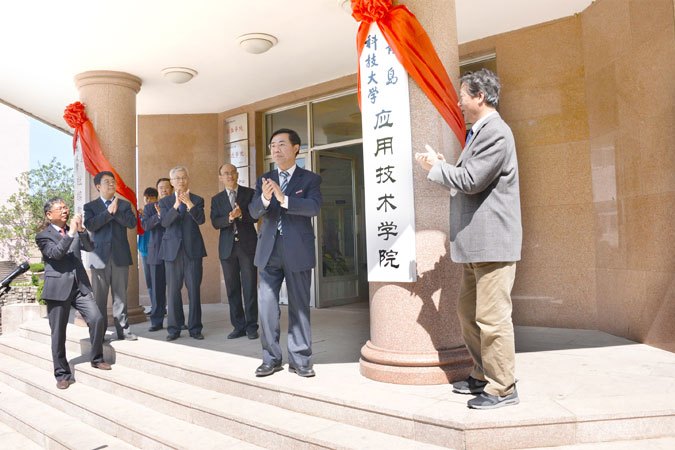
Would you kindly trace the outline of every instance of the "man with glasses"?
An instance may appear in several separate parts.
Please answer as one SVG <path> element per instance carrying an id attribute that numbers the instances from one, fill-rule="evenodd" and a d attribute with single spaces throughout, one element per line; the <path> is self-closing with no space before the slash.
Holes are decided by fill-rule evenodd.
<path id="1" fill-rule="evenodd" d="M 102 171 L 95 175 L 94 183 L 101 197 L 84 205 L 84 225 L 91 233 L 94 245 L 94 251 L 90 253 L 90 264 L 93 280 L 94 297 L 103 318 L 107 330 L 107 303 L 109 291 L 112 291 L 112 313 L 118 339 L 135 341 L 138 337 L 130 331 L 127 312 L 127 295 L 129 267 L 132 263 L 132 258 L 126 230 L 136 227 L 136 217 L 129 202 L 116 196 L 116 179 L 111 171 Z"/>
<path id="2" fill-rule="evenodd" d="M 66 332 L 71 306 L 78 310 L 89 327 L 90 340 L 91 344 L 90 359 L 92 367 L 102 370 L 111 370 L 111 365 L 103 361 L 103 341 L 105 333 L 104 319 L 92 297 L 92 287 L 81 260 L 81 249 L 88 251 L 93 250 L 93 246 L 82 223 L 82 217 L 76 214 L 71 219 L 68 228 L 69 210 L 62 198 L 51 198 L 44 206 L 46 227 L 36 235 L 36 242 L 42 254 L 45 267 L 45 281 L 41 297 L 46 301 L 51 332 L 51 344 L 54 372 L 58 389 L 66 389 L 75 381 L 67 359 L 65 346 Z"/>
<path id="3" fill-rule="evenodd" d="M 279 295 L 281 284 L 285 279 L 288 292 L 288 349 L 289 371 L 303 377 L 315 376 L 311 361 L 310 292 L 312 268 L 316 266 L 315 249 L 315 239 L 311 218 L 318 215 L 322 201 L 320 189 L 321 177 L 296 165 L 296 157 L 300 150 L 301 141 L 297 133 L 289 129 L 279 129 L 271 135 L 269 146 L 272 157 L 278 168 L 261 175 L 256 184 L 256 192 L 248 209 L 253 219 L 263 218 L 254 262 L 259 271 L 259 310 L 263 356 L 262 364 L 256 369 L 255 375 L 259 377 L 268 376 L 282 369 L 282 352 L 279 344 L 280 330 L 280 318 Z"/>
<path id="4" fill-rule="evenodd" d="M 187 326 L 190 336 L 198 340 L 204 339 L 202 332 L 200 289 L 203 274 L 202 259 L 207 255 L 199 226 L 205 223 L 204 202 L 203 198 L 190 192 L 188 169 L 183 166 L 176 166 L 170 170 L 170 180 L 175 192 L 159 200 L 161 224 L 165 231 L 159 253 L 160 258 L 164 261 L 168 288 L 167 342 L 175 340 L 180 336 L 182 324 L 185 323 L 181 291 L 183 284 L 187 287 L 189 302 L 189 310 Z"/>
<path id="5" fill-rule="evenodd" d="M 422 168 L 428 172 L 428 179 L 443 186 L 450 191 L 450 240 L 452 261 L 464 265 L 458 304 L 458 314 L 465 343 L 474 361 L 473 370 L 467 379 L 453 383 L 453 393 L 477 395 L 466 403 L 470 409 L 491 409 L 519 404 L 515 374 L 515 350 L 511 295 L 516 273 L 516 263 L 521 257 L 522 233 L 518 167 L 515 141 L 511 130 L 497 112 L 500 90 L 499 78 L 486 68 L 475 72 L 469 72 L 460 78 L 459 105 L 467 123 L 472 124 L 465 147 L 454 165 L 447 162 L 428 145 L 425 153 L 418 153 L 414 156 Z"/>
<path id="6" fill-rule="evenodd" d="M 251 217 L 248 208 L 255 192 L 252 188 L 237 185 L 238 175 L 237 168 L 231 164 L 223 164 L 219 170 L 219 178 L 225 189 L 212 198 L 210 216 L 213 227 L 220 230 L 219 237 L 219 254 L 227 292 L 231 324 L 235 328 L 226 338 L 233 339 L 246 336 L 250 339 L 258 339 L 258 310 L 256 286 L 257 282 L 256 270 L 253 263 L 256 248 L 257 236 L 254 226 L 256 220 Z"/>

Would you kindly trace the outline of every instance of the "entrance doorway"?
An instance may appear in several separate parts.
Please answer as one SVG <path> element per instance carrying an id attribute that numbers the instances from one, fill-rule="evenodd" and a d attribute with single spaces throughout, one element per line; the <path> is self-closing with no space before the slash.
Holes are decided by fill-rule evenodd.
<path id="1" fill-rule="evenodd" d="M 351 303 L 368 301 L 367 271 L 363 205 L 364 201 L 362 159 L 362 144 L 357 144 L 325 150 L 312 151 L 314 171 L 323 177 L 321 187 L 323 201 L 316 225 L 317 233 L 317 267 L 315 272 L 316 300 L 316 308 L 322 308 Z"/>

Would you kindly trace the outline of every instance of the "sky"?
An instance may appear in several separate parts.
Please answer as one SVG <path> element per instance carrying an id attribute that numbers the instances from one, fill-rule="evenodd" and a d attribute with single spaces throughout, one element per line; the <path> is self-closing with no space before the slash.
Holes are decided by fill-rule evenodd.
<path id="1" fill-rule="evenodd" d="M 72 136 L 32 118 L 28 118 L 29 122 L 30 150 L 30 154 L 29 165 L 31 169 L 37 168 L 39 164 L 45 164 L 50 162 L 52 158 L 57 158 L 55 159 L 68 167 L 73 167 Z"/>

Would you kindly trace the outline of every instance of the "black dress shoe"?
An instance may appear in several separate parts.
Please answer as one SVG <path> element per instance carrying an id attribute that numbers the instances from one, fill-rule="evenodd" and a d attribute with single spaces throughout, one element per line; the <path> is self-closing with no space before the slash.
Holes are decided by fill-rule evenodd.
<path id="1" fill-rule="evenodd" d="M 259 337 L 259 333 L 255 330 L 254 331 L 250 331 L 246 333 L 247 337 L 252 340 L 256 339 Z"/>
<path id="2" fill-rule="evenodd" d="M 255 373 L 256 377 L 263 377 L 271 375 L 276 372 L 283 370 L 283 367 L 281 363 L 275 365 L 263 363 L 256 369 Z"/>
<path id="3" fill-rule="evenodd" d="M 289 372 L 295 373 L 298 375 L 302 377 L 313 377 L 315 376 L 315 372 L 312 367 L 308 366 L 309 367 L 296 367 L 289 365 Z"/>
<path id="4" fill-rule="evenodd" d="M 197 340 L 204 340 L 204 337 L 202 333 L 195 333 L 190 335 L 191 337 Z"/>
<path id="5" fill-rule="evenodd" d="M 235 330 L 228 334 L 227 339 L 234 339 L 242 337 L 246 335 L 246 331 L 242 330 Z"/>
<path id="6" fill-rule="evenodd" d="M 70 386 L 71 382 L 70 384 L 69 380 L 63 379 L 57 381 L 56 386 L 57 388 L 62 390 L 66 389 Z"/>
<path id="7" fill-rule="evenodd" d="M 166 336 L 166 341 L 173 341 L 179 338 L 180 335 L 178 334 L 170 334 Z"/>
<path id="8" fill-rule="evenodd" d="M 112 368 L 110 364 L 102 361 L 98 362 L 92 362 L 91 365 L 94 368 L 102 370 L 111 370 L 111 368 Z"/>
<path id="9" fill-rule="evenodd" d="M 161 325 L 153 325 L 149 327 L 148 331 L 151 332 L 159 331 L 159 330 L 163 329 L 163 326 Z"/>

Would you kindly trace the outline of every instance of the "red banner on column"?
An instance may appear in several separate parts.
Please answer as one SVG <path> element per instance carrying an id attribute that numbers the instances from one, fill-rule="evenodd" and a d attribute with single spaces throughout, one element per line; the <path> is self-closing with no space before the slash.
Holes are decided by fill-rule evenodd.
<path id="1" fill-rule="evenodd" d="M 357 48 L 359 59 L 367 36 L 370 24 L 376 21 L 389 45 L 410 76 L 414 79 L 450 127 L 463 147 L 465 142 L 465 123 L 458 102 L 456 91 L 426 32 L 413 14 L 403 5 L 392 7 L 391 0 L 351 0 L 353 16 L 360 24 L 357 35 Z M 361 97 L 360 72 L 358 76 L 359 84 L 359 103 Z"/>
<path id="2" fill-rule="evenodd" d="M 76 151 L 78 139 L 81 145 L 83 159 L 85 168 L 89 174 L 93 176 L 102 171 L 110 171 L 114 176 L 116 180 L 116 192 L 125 197 L 132 205 L 135 210 L 137 203 L 137 199 L 133 190 L 127 186 L 123 180 L 104 155 L 98 140 L 96 133 L 92 124 L 85 112 L 85 105 L 80 102 L 74 102 L 66 107 L 63 118 L 70 127 L 74 129 L 73 144 L 73 150 Z M 137 230 L 139 235 L 144 233 L 137 213 Z"/>

